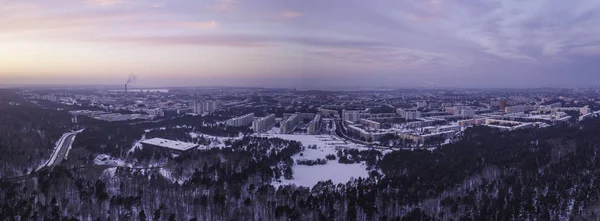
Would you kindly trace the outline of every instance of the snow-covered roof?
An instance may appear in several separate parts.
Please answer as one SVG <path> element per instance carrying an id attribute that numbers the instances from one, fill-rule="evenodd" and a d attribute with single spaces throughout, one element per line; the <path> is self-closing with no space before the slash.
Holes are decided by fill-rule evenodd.
<path id="1" fill-rule="evenodd" d="M 152 145 L 176 150 L 185 151 L 198 147 L 198 145 L 196 144 L 170 140 L 159 138 L 152 138 L 154 139 L 150 139 L 142 141 L 141 143 L 144 144 Z"/>

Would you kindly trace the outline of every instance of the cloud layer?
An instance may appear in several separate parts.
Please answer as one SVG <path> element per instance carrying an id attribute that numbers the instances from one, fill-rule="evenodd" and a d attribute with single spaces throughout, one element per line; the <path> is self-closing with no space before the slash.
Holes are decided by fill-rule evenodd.
<path id="1" fill-rule="evenodd" d="M 433 82 L 439 86 L 474 87 L 517 87 L 563 85 L 593 85 L 600 80 L 600 23 L 600 1 L 584 0 L 574 2 L 554 0 L 385 0 L 372 1 L 352 0 L 306 0 L 302 1 L 274 0 L 216 0 L 200 1 L 178 0 L 171 1 L 153 0 L 44 0 L 20 1 L 0 0 L 0 31 L 0 38 L 4 39 L 0 47 L 0 58 L 12 56 L 15 61 L 0 67 L 0 76 L 11 80 L 11 73 L 35 73 L 24 64 L 40 62 L 25 57 L 11 54 L 9 50 L 34 53 L 31 48 L 21 45 L 42 45 L 48 48 L 62 48 L 39 53 L 59 53 L 66 57 L 67 50 L 57 45 L 83 45 L 87 52 L 98 53 L 97 57 L 107 63 L 122 64 L 123 72 L 143 72 L 159 80 L 171 64 L 174 71 L 185 70 L 173 75 L 189 78 L 186 82 L 220 76 L 224 79 L 261 77 L 267 79 L 277 76 L 278 82 L 264 82 L 264 86 L 292 85 L 300 79 L 329 79 L 340 76 L 347 76 L 348 85 L 367 83 L 371 86 L 423 86 L 425 82 Z M 65 76 L 86 71 L 84 67 L 65 65 L 54 71 Z M 143 64 L 145 56 L 161 57 L 158 53 L 166 53 L 173 59 L 163 60 L 141 67 L 129 64 Z M 195 65 L 191 62 L 181 65 L 191 57 L 211 58 L 211 65 Z M 160 65 L 162 72 L 147 66 Z M 48 61 L 48 68 L 52 68 L 54 63 L 63 61 Z M 116 53 L 121 56 L 103 56 Z M 131 49 L 124 52 L 120 48 Z"/>

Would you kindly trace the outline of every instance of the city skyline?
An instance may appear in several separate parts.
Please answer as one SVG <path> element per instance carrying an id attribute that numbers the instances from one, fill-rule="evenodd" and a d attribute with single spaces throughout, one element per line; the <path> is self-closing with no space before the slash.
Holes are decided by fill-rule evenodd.
<path id="1" fill-rule="evenodd" d="M 312 1 L 237 0 L 191 1 L 84 0 L 71 1 L 56 0 L 19 2 L 0 0 L 3 6 L 0 11 L 0 84 L 96 84 L 123 85 L 131 72 L 140 77 L 133 86 L 144 87 L 167 86 L 208 86 L 213 85 L 320 89 L 332 87 L 470 87 L 474 88 L 493 87 L 594 86 L 599 80 L 600 39 L 596 28 L 600 23 L 600 3 L 588 0 L 576 2 L 532 0 L 528 1 L 451 1 L 447 0 L 366 2 L 357 0 Z"/>

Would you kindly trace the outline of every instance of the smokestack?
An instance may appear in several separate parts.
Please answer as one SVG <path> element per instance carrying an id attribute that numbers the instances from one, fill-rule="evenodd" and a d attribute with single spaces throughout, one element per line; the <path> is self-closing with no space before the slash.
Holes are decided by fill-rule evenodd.
<path id="1" fill-rule="evenodd" d="M 127 92 L 128 88 L 127 88 L 129 83 L 133 83 L 136 79 L 137 81 L 137 76 L 133 74 L 130 74 L 128 78 L 125 85 L 125 95 Z"/>

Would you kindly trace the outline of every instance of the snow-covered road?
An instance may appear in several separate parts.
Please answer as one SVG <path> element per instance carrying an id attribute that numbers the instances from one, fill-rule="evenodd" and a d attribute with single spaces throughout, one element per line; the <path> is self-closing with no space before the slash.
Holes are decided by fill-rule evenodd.
<path id="1" fill-rule="evenodd" d="M 79 130 L 81 131 L 68 132 L 66 133 L 58 140 L 49 160 L 44 164 L 39 167 L 38 170 L 44 167 L 48 167 L 55 166 L 61 163 L 66 157 L 74 141 L 77 134 L 83 131 L 84 130 Z"/>

